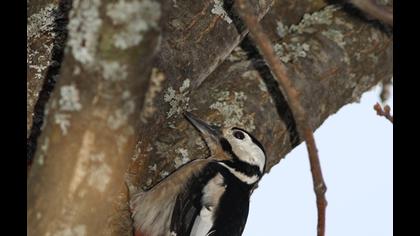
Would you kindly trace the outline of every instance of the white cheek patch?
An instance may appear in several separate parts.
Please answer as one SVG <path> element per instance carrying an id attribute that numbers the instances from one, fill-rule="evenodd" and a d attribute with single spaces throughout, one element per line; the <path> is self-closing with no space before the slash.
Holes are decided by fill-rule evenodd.
<path id="1" fill-rule="evenodd" d="M 232 147 L 232 150 L 240 160 L 245 162 L 249 164 L 258 166 L 261 172 L 263 172 L 264 167 L 265 163 L 265 158 L 266 158 L 264 153 L 259 146 L 255 144 L 247 134 L 245 134 L 245 139 L 241 140 L 237 139 L 233 137 L 228 139 Z"/>

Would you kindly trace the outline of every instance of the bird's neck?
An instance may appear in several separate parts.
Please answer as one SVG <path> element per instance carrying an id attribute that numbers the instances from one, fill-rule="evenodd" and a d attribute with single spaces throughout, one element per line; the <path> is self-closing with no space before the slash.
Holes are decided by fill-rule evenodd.
<path id="1" fill-rule="evenodd" d="M 254 185 L 259 180 L 261 176 L 261 172 L 257 166 L 250 165 L 244 162 L 237 160 L 230 160 L 228 161 L 219 161 L 219 164 L 223 166 L 228 171 L 236 178 L 248 185 Z"/>

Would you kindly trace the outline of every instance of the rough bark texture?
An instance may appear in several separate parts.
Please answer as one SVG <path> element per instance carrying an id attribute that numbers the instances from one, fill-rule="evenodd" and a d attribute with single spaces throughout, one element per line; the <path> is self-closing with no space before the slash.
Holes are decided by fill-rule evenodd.
<path id="1" fill-rule="evenodd" d="M 238 24 L 238 16 L 233 10 L 233 0 L 209 0 L 201 1 L 179 0 L 172 5 L 172 9 L 164 17 L 163 38 L 160 52 L 156 63 L 157 67 L 167 75 L 167 83 L 173 86 L 180 86 L 184 79 L 190 79 L 192 88 L 198 87 L 218 65 L 222 63 L 224 60 L 246 35 L 247 31 L 242 24 Z M 252 0 L 253 5 L 255 6 L 256 12 L 260 18 L 264 17 L 273 3 L 278 14 L 277 19 L 287 22 L 296 22 L 304 13 L 314 11 L 327 4 L 322 0 L 309 1 L 305 0 L 291 0 L 279 1 L 265 0 Z"/>
<path id="2" fill-rule="evenodd" d="M 185 157 L 184 153 L 189 153 L 184 162 L 191 159 L 205 157 L 207 153 L 206 148 L 193 128 L 189 126 L 180 113 L 184 110 L 191 110 L 207 120 L 226 125 L 237 125 L 247 128 L 263 140 L 269 154 L 269 169 L 283 157 L 292 147 L 289 136 L 296 137 L 289 110 L 268 69 L 261 60 L 248 60 L 244 49 L 237 48 L 209 77 L 199 88 L 191 91 L 189 79 L 184 79 L 178 87 L 170 86 L 164 89 L 161 96 L 157 96 L 155 104 L 165 114 L 155 113 L 154 120 L 143 126 L 135 157 L 140 163 L 133 165 L 133 172 L 140 173 L 140 181 L 149 185 L 175 168 L 179 158 Z M 334 113 L 345 104 L 356 101 L 360 98 L 361 94 L 382 80 L 392 76 L 392 38 L 378 27 L 351 16 L 337 7 L 330 6 L 320 11 L 306 15 L 298 25 L 283 26 L 281 37 L 272 33 L 272 38 L 279 56 L 286 64 L 288 71 L 296 86 L 302 93 L 303 106 L 309 111 L 311 124 L 315 129 L 330 115 Z M 249 41 L 243 43 L 243 47 L 252 54 L 256 53 Z M 152 176 L 146 169 L 157 173 Z M 268 26 L 266 31 L 276 31 Z M 286 127 L 292 130 L 287 131 Z"/>
<path id="3" fill-rule="evenodd" d="M 28 235 L 108 235 L 110 230 L 106 227 L 113 204 L 124 185 L 124 173 L 127 167 L 138 136 L 139 114 L 144 101 L 144 95 L 151 70 L 151 64 L 159 36 L 158 28 L 162 5 L 156 1 L 147 0 L 137 1 L 123 1 L 75 0 L 70 15 L 70 21 L 68 26 L 69 34 L 65 56 L 60 73 L 60 78 L 46 108 L 47 114 L 32 168 L 29 174 L 27 199 L 28 207 Z"/>
<path id="4" fill-rule="evenodd" d="M 49 96 L 49 92 L 53 86 L 55 82 L 62 56 L 66 34 L 65 28 L 67 21 L 67 13 L 72 1 L 64 0 L 60 2 L 57 0 L 34 0 L 28 6 L 27 13 L 28 17 L 27 36 L 27 139 L 31 135 L 31 131 L 33 123 L 38 124 L 41 122 L 44 105 Z"/>
<path id="5" fill-rule="evenodd" d="M 260 57 L 251 40 L 247 38 L 237 47 L 245 35 L 243 26 L 232 9 L 232 1 L 211 0 L 201 1 L 165 1 L 168 5 L 162 6 L 162 40 L 157 40 L 154 3 L 149 0 L 122 1 L 75 0 L 71 16 L 67 51 L 58 82 L 47 108 L 48 113 L 28 183 L 28 233 L 32 235 L 73 235 L 128 235 L 132 233 L 123 184 L 123 174 L 131 156 L 133 160 L 129 168 L 130 182 L 147 189 L 181 165 L 193 159 L 206 157 L 209 153 L 198 133 L 182 116 L 182 111 L 191 110 L 201 118 L 220 125 L 244 127 L 256 135 L 266 148 L 268 156 L 268 170 L 300 142 L 290 109 L 269 70 Z M 301 92 L 302 100 L 314 129 L 344 105 L 358 100 L 363 93 L 379 82 L 392 77 L 392 38 L 374 25 L 358 19 L 335 7 L 322 8 L 327 4 L 323 1 L 296 0 L 276 1 L 266 15 L 271 1 L 255 0 L 256 8 L 264 26 L 296 86 Z M 160 51 L 153 60 L 153 49 L 157 43 Z M 139 9 L 148 9 L 147 14 Z"/>
<path id="6" fill-rule="evenodd" d="M 220 125 L 233 125 L 246 128 L 252 132 L 260 139 L 267 150 L 268 158 L 268 170 L 277 163 L 295 146 L 300 143 L 289 107 L 266 66 L 261 60 L 248 60 L 242 49 L 236 49 L 223 64 L 219 66 L 199 88 L 189 91 L 190 81 L 186 79 L 177 87 L 166 87 L 156 103 L 165 114 L 159 115 L 155 114 L 155 119 L 142 128 L 140 141 L 137 146 L 135 160 L 130 170 L 133 182 L 147 189 L 182 164 L 196 158 L 205 158 L 208 154 L 207 148 L 196 131 L 181 115 L 182 110 L 191 110 L 200 117 Z M 307 111 L 312 128 L 316 129 L 330 116 L 346 104 L 358 101 L 361 95 L 382 80 L 392 76 L 392 37 L 383 32 L 380 28 L 352 16 L 338 8 L 330 6 L 320 11 L 306 15 L 298 24 L 278 29 L 280 36 L 271 34 L 279 55 L 286 64 L 288 72 L 295 85 L 301 92 L 302 104 Z M 255 49 L 246 42 L 241 46 L 251 54 L 256 54 Z M 267 26 L 267 32 L 276 30 Z"/>

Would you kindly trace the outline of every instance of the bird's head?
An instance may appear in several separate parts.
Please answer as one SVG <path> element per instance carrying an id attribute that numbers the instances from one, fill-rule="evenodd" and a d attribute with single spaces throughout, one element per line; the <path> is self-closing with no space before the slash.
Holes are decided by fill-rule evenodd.
<path id="1" fill-rule="evenodd" d="M 241 128 L 235 127 L 220 127 L 213 125 L 211 125 L 198 118 L 190 112 L 185 112 L 184 114 L 187 119 L 193 124 L 195 128 L 199 130 L 207 144 L 213 157 L 218 160 L 238 164 L 244 163 L 259 170 L 259 176 L 264 173 L 266 162 L 266 155 L 262 144 L 252 135 L 247 131 Z"/>

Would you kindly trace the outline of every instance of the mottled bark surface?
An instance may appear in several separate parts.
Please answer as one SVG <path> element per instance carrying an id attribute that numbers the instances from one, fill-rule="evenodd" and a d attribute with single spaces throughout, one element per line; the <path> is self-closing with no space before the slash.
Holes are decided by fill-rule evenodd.
<path id="1" fill-rule="evenodd" d="M 222 64 L 196 89 L 192 86 L 194 78 L 179 78 L 176 82 L 166 81 L 166 85 L 152 86 L 154 102 L 150 103 L 153 113 L 142 113 L 142 117 L 147 116 L 142 121 L 141 134 L 129 172 L 133 183 L 147 189 L 181 165 L 193 159 L 204 158 L 208 155 L 208 150 L 196 131 L 182 116 L 182 111 L 191 110 L 199 116 L 218 125 L 233 125 L 246 128 L 254 133 L 263 142 L 268 154 L 268 170 L 277 163 L 294 147 L 300 142 L 290 110 L 267 66 L 259 57 L 248 38 L 228 56 L 226 61 Z M 307 109 L 312 127 L 316 129 L 332 114 L 346 104 L 357 101 L 363 93 L 381 81 L 392 77 L 392 38 L 377 27 L 350 15 L 340 9 L 333 7 L 328 7 L 313 14 L 305 14 L 304 7 L 300 12 L 305 15 L 299 23 L 299 17 L 293 17 L 284 24 L 276 11 L 284 11 L 282 7 L 275 8 L 263 20 L 263 25 L 271 37 L 278 54 L 286 64 L 288 71 L 296 86 L 302 93 L 303 106 Z M 115 216 L 115 221 L 130 221 L 127 209 L 123 203 L 120 215 Z M 125 236 L 127 229 L 121 228 L 118 233 Z"/>
<path id="2" fill-rule="evenodd" d="M 43 131 L 40 137 L 35 159 L 28 178 L 28 235 L 109 235 L 107 224 L 113 204 L 124 185 L 124 173 L 128 165 L 138 134 L 139 116 L 144 100 L 144 96 L 151 70 L 151 64 L 159 36 L 158 26 L 161 13 L 161 4 L 157 1 L 123 1 L 75 0 L 70 14 L 69 31 L 66 53 L 60 73 L 60 78 L 47 105 Z"/>
<path id="3" fill-rule="evenodd" d="M 67 13 L 72 1 L 66 0 L 60 2 L 57 0 L 35 0 L 28 6 L 27 13 L 28 17 L 27 34 L 27 139 L 29 137 L 33 123 L 38 124 L 41 118 L 44 106 L 43 105 L 47 100 L 49 96 L 49 92 L 53 86 L 57 75 L 62 56 L 62 52 L 66 36 L 66 32 L 65 28 L 67 21 Z M 44 93 L 40 92 L 45 89 Z"/>
<path id="4" fill-rule="evenodd" d="M 218 124 L 242 126 L 255 133 L 262 140 L 268 151 L 269 157 L 269 169 L 283 157 L 293 146 L 290 142 L 290 137 L 296 138 L 289 109 L 268 69 L 261 60 L 248 60 L 245 50 L 237 48 L 209 77 L 198 89 L 190 90 L 190 81 L 185 78 L 179 87 L 164 88 L 162 96 L 155 100 L 157 105 L 165 114 L 155 113 L 155 119 L 142 128 L 141 136 L 136 155 L 138 163 L 134 165 L 132 171 L 140 174 L 137 180 L 150 185 L 182 163 L 191 159 L 200 158 L 207 156 L 207 150 L 196 132 L 185 120 L 181 114 L 183 110 L 191 110 L 201 117 Z M 271 34 L 277 53 L 286 65 L 289 74 L 295 85 L 301 92 L 303 106 L 307 109 L 311 125 L 315 128 L 319 127 L 326 118 L 344 105 L 358 100 L 361 94 L 382 80 L 392 76 L 392 38 L 374 25 L 368 24 L 358 18 L 350 16 L 339 8 L 329 6 L 323 10 L 307 15 L 297 24 L 283 27 L 281 37 L 277 34 Z M 249 47 L 250 41 L 242 45 L 250 54 L 255 53 L 255 48 Z M 276 30 L 267 26 L 267 31 Z"/>
<path id="5" fill-rule="evenodd" d="M 182 81 L 188 78 L 191 80 L 191 87 L 198 87 L 219 64 L 221 64 L 230 53 L 241 41 L 247 32 L 243 24 L 238 24 L 238 17 L 233 8 L 234 1 L 228 0 L 208 0 L 200 1 L 178 0 L 172 5 L 172 9 L 164 16 L 163 38 L 161 48 L 156 65 L 167 75 L 168 83 L 172 86 L 181 86 Z M 271 7 L 271 4 L 276 9 L 276 19 L 287 23 L 291 22 L 294 23 L 303 16 L 304 13 L 315 11 L 326 4 L 323 0 L 308 1 L 306 0 L 287 0 L 283 1 L 261 0 L 252 0 L 257 15 L 261 18 L 265 16 Z"/>
<path id="6" fill-rule="evenodd" d="M 179 113 L 184 110 L 191 110 L 200 117 L 219 125 L 233 125 L 246 128 L 252 132 L 260 139 L 267 150 L 268 158 L 268 170 L 282 159 L 299 142 L 289 108 L 268 69 L 261 60 L 248 60 L 245 54 L 238 49 L 227 61 L 217 68 L 197 90 L 188 91 L 189 83 L 186 79 L 180 87 L 165 88 L 163 96 L 165 114 L 143 128 L 135 157 L 136 161 L 132 167 L 131 172 L 134 176 L 133 181 L 147 188 L 187 161 L 198 158 L 203 158 L 208 155 L 207 148 L 196 131 Z M 307 112 L 311 126 L 316 129 L 330 116 L 346 104 L 357 101 L 361 95 L 379 82 L 392 76 L 392 38 L 376 27 L 349 15 L 336 7 L 329 7 L 311 15 L 307 14 L 300 23 L 286 28 L 283 41 L 279 36 L 273 38 L 278 54 L 286 64 L 288 72 L 296 87 L 301 91 L 302 103 Z M 244 47 L 248 50 L 249 46 L 245 43 Z"/>
<path id="7" fill-rule="evenodd" d="M 206 157 L 209 151 L 197 132 L 181 115 L 184 110 L 192 111 L 200 117 L 218 125 L 243 127 L 255 134 L 262 142 L 268 153 L 268 170 L 282 159 L 300 141 L 289 107 L 270 72 L 249 38 L 240 43 L 245 34 L 243 26 L 232 10 L 232 1 L 211 0 L 201 1 L 169 1 L 161 7 L 161 38 L 158 38 L 155 2 L 147 0 L 122 1 L 75 0 L 69 27 L 69 41 L 59 80 L 48 105 L 45 126 L 39 141 L 35 162 L 28 181 L 28 231 L 31 235 L 60 234 L 131 235 L 131 226 L 122 176 L 129 165 L 130 182 L 144 188 L 148 188 L 183 164 L 193 159 Z M 389 79 L 392 75 L 392 36 L 386 35 L 381 28 L 352 16 L 336 7 L 325 7 L 325 1 L 292 0 L 276 1 L 270 6 L 271 1 L 255 0 L 256 9 L 268 34 L 295 85 L 301 92 L 303 105 L 307 112 L 311 126 L 315 129 L 344 105 L 358 100 L 363 93 L 380 81 Z M 159 50 L 154 58 L 156 44 Z"/>

